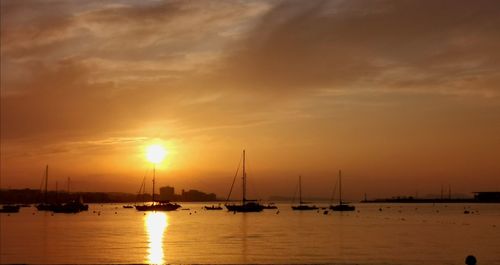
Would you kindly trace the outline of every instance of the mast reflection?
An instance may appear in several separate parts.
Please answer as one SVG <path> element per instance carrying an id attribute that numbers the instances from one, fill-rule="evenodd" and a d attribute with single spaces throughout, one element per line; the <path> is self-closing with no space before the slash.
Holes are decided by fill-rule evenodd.
<path id="1" fill-rule="evenodd" d="M 148 235 L 149 239 L 148 252 L 149 254 L 146 262 L 152 264 L 161 264 L 165 263 L 164 259 L 163 244 L 163 235 L 165 231 L 168 226 L 168 219 L 166 214 L 162 212 L 149 212 L 145 217 L 145 225 Z"/>

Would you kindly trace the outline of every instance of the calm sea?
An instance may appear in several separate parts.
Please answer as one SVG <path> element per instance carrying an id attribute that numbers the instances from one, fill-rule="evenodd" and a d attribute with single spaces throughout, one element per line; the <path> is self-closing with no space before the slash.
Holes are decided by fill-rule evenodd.
<path id="1" fill-rule="evenodd" d="M 56 214 L 37 212 L 35 208 L 21 208 L 20 214 L 0 215 L 0 259 L 1 263 L 179 263 L 319 263 L 346 264 L 464 264 L 465 256 L 472 254 L 476 256 L 479 264 L 500 264 L 500 204 L 450 204 L 446 205 L 402 204 L 362 204 L 356 205 L 358 211 L 349 213 L 297 212 L 291 210 L 289 204 L 278 204 L 279 210 L 267 210 L 261 213 L 234 214 L 226 211 L 208 211 L 200 209 L 204 204 L 183 203 L 183 207 L 191 209 L 165 213 L 161 212 L 144 214 L 133 209 L 124 209 L 121 205 L 91 204 L 88 212 L 76 214 Z M 474 214 L 464 214 L 464 208 L 472 210 Z"/>

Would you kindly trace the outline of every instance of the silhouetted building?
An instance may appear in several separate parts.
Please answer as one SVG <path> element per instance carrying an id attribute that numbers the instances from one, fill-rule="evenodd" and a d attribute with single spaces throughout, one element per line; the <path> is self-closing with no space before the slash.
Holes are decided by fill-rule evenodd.
<path id="1" fill-rule="evenodd" d="M 192 190 L 186 191 L 182 190 L 181 199 L 183 201 L 215 201 L 216 199 L 216 194 L 213 193 L 207 194 L 203 192 L 196 190 Z"/>
<path id="2" fill-rule="evenodd" d="M 175 191 L 174 187 L 166 186 L 160 188 L 160 200 L 165 200 L 172 201 L 176 199 L 175 192 Z"/>
<path id="3" fill-rule="evenodd" d="M 500 202 L 500 192 L 474 192 L 474 198 L 476 201 L 485 202 Z"/>

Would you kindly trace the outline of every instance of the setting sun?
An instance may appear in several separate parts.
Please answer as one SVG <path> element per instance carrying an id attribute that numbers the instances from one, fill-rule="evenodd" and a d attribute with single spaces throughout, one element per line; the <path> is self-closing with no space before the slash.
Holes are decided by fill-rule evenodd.
<path id="1" fill-rule="evenodd" d="M 148 161 L 157 164 L 162 162 L 167 154 L 167 152 L 164 147 L 163 147 L 160 145 L 152 145 L 147 148 L 147 152 L 146 153 Z"/>

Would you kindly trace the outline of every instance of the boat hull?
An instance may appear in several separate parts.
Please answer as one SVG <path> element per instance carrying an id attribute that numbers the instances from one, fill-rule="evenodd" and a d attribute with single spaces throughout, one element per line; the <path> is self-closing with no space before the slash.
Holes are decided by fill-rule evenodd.
<path id="1" fill-rule="evenodd" d="M 0 213 L 15 213 L 19 212 L 20 206 L 9 205 L 5 205 L 1 208 L 0 209 Z"/>
<path id="2" fill-rule="evenodd" d="M 247 204 L 235 205 L 236 204 L 230 205 L 225 205 L 228 211 L 235 212 L 261 212 L 264 208 L 263 206 L 257 203 L 245 203 Z"/>
<path id="3" fill-rule="evenodd" d="M 88 209 L 88 205 L 86 205 L 80 202 L 76 201 L 75 202 L 65 203 L 67 204 L 57 205 L 52 207 L 52 211 L 55 213 L 77 213 L 83 211 L 87 211 Z"/>
<path id="4" fill-rule="evenodd" d="M 332 211 L 353 211 L 355 210 L 355 206 L 352 206 L 344 204 L 340 204 L 338 205 L 333 205 L 329 207 Z"/>
<path id="5" fill-rule="evenodd" d="M 55 204 L 52 204 L 42 203 L 43 204 L 38 204 L 36 207 L 38 211 L 53 211 L 54 208 L 60 205 Z"/>
<path id="6" fill-rule="evenodd" d="M 139 205 L 135 206 L 136 210 L 139 211 L 174 211 L 181 207 L 180 205 L 176 204 L 168 203 L 166 203 L 164 204 L 143 205 Z"/>
<path id="7" fill-rule="evenodd" d="M 212 206 L 204 206 L 205 210 L 223 210 L 223 208 L 219 206 L 216 207 Z"/>
<path id="8" fill-rule="evenodd" d="M 291 206 L 292 210 L 304 211 L 313 210 L 317 210 L 320 208 L 316 206 L 303 205 L 299 205 L 297 206 Z"/>

